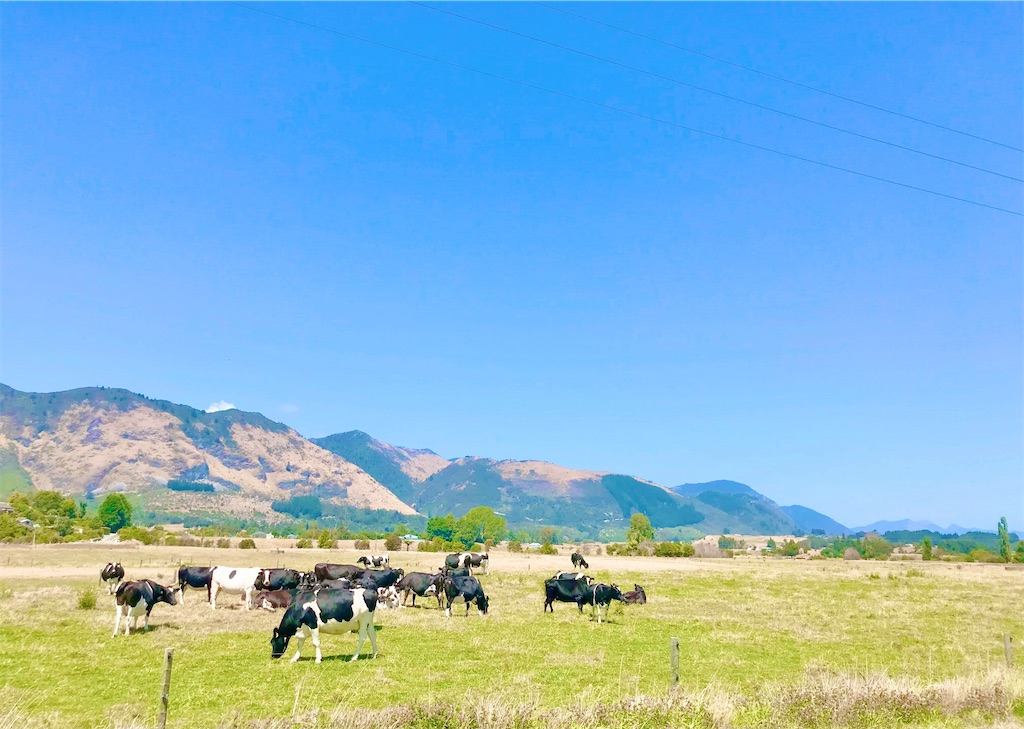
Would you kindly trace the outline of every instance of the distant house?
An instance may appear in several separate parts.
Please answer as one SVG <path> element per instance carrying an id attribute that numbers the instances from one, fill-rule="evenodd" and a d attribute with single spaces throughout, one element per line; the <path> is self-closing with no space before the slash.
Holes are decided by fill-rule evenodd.
<path id="1" fill-rule="evenodd" d="M 259 539 L 270 539 L 274 536 L 265 532 L 255 532 L 252 536 Z"/>
<path id="2" fill-rule="evenodd" d="M 14 513 L 14 509 L 9 503 L 5 502 L 0 502 L 0 514 L 7 513 Z"/>
<path id="3" fill-rule="evenodd" d="M 421 538 L 416 535 L 412 534 L 407 534 L 402 536 L 403 541 L 413 542 L 417 542 L 422 541 Z"/>

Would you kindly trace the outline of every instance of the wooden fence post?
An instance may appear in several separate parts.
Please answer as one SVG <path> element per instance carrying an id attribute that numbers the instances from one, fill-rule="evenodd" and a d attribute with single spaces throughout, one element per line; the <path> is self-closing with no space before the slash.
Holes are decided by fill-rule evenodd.
<path id="1" fill-rule="evenodd" d="M 1005 656 L 1007 667 L 1012 667 L 1013 663 L 1012 650 L 1012 637 L 1008 634 L 1004 634 L 1003 639 Z"/>
<path id="2" fill-rule="evenodd" d="M 673 686 L 677 685 L 679 681 L 679 638 L 673 637 L 670 642 L 671 682 Z"/>
<path id="3" fill-rule="evenodd" d="M 170 682 L 173 656 L 173 648 L 165 648 L 165 659 L 159 712 L 157 725 L 159 729 L 165 729 L 166 725 L 169 697 Z"/>

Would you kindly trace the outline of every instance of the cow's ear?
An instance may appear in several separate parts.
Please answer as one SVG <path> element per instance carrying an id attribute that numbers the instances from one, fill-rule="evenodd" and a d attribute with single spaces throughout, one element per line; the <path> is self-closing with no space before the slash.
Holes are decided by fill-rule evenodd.
<path id="1" fill-rule="evenodd" d="M 273 630 L 273 635 L 275 638 L 279 636 L 279 628 L 276 628 L 276 626 Z"/>

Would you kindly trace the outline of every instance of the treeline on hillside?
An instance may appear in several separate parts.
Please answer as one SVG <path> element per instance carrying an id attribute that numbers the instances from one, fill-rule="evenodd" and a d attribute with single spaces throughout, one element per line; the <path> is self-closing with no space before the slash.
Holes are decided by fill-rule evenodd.
<path id="1" fill-rule="evenodd" d="M 34 542 L 42 544 L 48 543 L 86 541 L 97 538 L 131 524 L 132 506 L 126 497 L 119 493 L 108 494 L 95 509 L 84 501 L 76 501 L 57 492 L 44 490 L 28 494 L 13 492 L 8 501 L 14 512 L 0 514 L 0 542 Z"/>

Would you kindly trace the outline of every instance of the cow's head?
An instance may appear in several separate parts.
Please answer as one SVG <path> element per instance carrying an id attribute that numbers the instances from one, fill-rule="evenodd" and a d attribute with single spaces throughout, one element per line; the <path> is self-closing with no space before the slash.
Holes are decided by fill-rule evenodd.
<path id="1" fill-rule="evenodd" d="M 173 606 L 178 604 L 177 596 L 181 589 L 179 586 L 159 586 L 161 588 L 155 596 L 157 602 L 164 602 Z"/>
<path id="2" fill-rule="evenodd" d="M 291 637 L 283 635 L 278 628 L 273 628 L 273 636 L 271 640 L 272 651 L 271 654 L 272 658 L 280 658 L 284 653 Z"/>
<path id="3" fill-rule="evenodd" d="M 485 595 L 481 594 L 477 599 L 477 606 L 480 613 L 485 615 L 488 613 L 489 601 Z"/>
<path id="4" fill-rule="evenodd" d="M 624 597 L 620 589 L 617 585 L 613 584 L 608 586 L 609 592 L 608 594 L 609 600 L 615 600 L 624 601 Z"/>
<path id="5" fill-rule="evenodd" d="M 357 564 L 363 564 L 363 565 L 368 567 L 369 565 L 369 559 L 364 556 L 360 556 L 356 561 Z"/>

